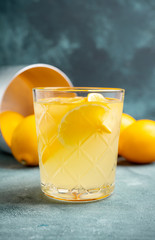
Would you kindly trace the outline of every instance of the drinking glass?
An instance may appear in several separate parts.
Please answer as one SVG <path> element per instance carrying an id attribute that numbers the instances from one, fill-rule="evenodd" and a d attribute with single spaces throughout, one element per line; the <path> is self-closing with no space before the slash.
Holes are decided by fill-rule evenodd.
<path id="1" fill-rule="evenodd" d="M 40 168 L 41 188 L 44 194 L 57 200 L 77 202 L 98 200 L 107 197 L 113 192 L 115 184 L 115 172 L 117 163 L 118 145 L 121 117 L 123 107 L 124 93 L 124 89 L 112 88 L 95 88 L 73 87 L 53 88 L 37 88 L 33 89 L 34 102 L 34 106 L 38 144 L 39 164 Z"/>

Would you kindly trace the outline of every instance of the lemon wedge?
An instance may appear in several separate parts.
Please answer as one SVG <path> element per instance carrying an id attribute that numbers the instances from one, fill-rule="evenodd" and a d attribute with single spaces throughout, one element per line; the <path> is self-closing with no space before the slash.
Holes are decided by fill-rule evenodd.
<path id="1" fill-rule="evenodd" d="M 102 94 L 96 93 L 89 93 L 87 97 L 89 103 L 90 102 L 97 102 L 106 101 L 106 99 Z"/>
<path id="2" fill-rule="evenodd" d="M 111 133 L 111 129 L 106 125 L 104 124 L 104 120 L 105 120 L 108 113 L 109 108 L 102 104 L 88 103 L 87 103 L 74 108 L 67 113 L 66 114 L 62 119 L 60 125 L 59 123 L 58 132 L 58 137 L 61 143 L 70 146 L 76 145 L 80 145 L 90 137 L 91 135 L 96 134 Z"/>

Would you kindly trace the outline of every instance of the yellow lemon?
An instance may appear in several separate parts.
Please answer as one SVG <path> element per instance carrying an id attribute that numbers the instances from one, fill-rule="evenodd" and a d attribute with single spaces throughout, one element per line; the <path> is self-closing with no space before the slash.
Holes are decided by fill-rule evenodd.
<path id="1" fill-rule="evenodd" d="M 101 104 L 90 103 L 86 103 L 88 104 L 81 105 L 70 110 L 63 118 L 59 126 L 58 131 L 58 135 L 59 139 L 63 144 L 72 145 L 79 145 L 93 134 L 106 132 L 107 133 L 111 133 L 111 129 L 106 125 L 104 123 L 105 118 L 106 120 L 106 115 L 108 111 L 107 107 Z"/>
<path id="2" fill-rule="evenodd" d="M 14 156 L 18 161 L 24 165 L 38 165 L 38 160 L 37 143 L 36 128 L 35 123 L 35 119 L 34 115 L 30 115 L 22 120 L 15 130 L 12 137 L 11 144 L 11 149 Z"/>
<path id="3" fill-rule="evenodd" d="M 11 141 L 13 133 L 18 124 L 21 122 L 24 117 L 20 114 L 16 112 L 10 111 L 5 111 L 0 114 L 0 126 L 2 134 L 2 135 L 4 138 L 4 139 L 10 148 L 11 145 Z"/>
<path id="4" fill-rule="evenodd" d="M 149 163 L 155 161 L 155 121 L 149 120 L 138 120 L 125 129 L 122 134 L 121 146 L 121 153 L 123 157 L 132 162 L 139 163 Z"/>
<path id="5" fill-rule="evenodd" d="M 136 121 L 133 117 L 128 114 L 124 113 L 122 113 L 121 125 L 120 132 L 121 133 L 130 125 Z"/>
<path id="6" fill-rule="evenodd" d="M 137 121 L 131 116 L 125 113 L 122 113 L 121 123 L 120 132 L 119 143 L 118 152 L 120 156 L 121 154 L 121 146 L 120 148 L 121 144 L 121 143 L 123 140 L 122 134 L 125 129 L 135 122 Z"/>

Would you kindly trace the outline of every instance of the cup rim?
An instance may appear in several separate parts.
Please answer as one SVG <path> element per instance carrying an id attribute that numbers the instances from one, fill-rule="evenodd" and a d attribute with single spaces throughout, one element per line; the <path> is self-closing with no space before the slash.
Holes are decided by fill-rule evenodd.
<path id="1" fill-rule="evenodd" d="M 57 91 L 72 92 L 118 92 L 125 93 L 125 89 L 121 88 L 110 88 L 94 87 L 36 87 L 32 89 L 34 90 L 32 91 L 51 91 L 55 92 Z"/>

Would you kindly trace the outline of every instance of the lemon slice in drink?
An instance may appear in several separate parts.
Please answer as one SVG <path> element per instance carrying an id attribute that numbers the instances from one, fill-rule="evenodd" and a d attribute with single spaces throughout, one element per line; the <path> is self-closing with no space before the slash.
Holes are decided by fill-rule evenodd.
<path id="1" fill-rule="evenodd" d="M 109 108 L 102 104 L 96 103 L 89 103 L 85 104 L 84 104 L 74 108 L 67 113 L 66 114 L 62 119 L 60 125 L 59 123 L 58 132 L 58 137 L 61 143 L 70 146 L 78 146 L 82 144 L 85 141 L 92 135 L 94 134 L 111 133 L 111 129 L 106 125 L 105 126 L 104 121 L 109 111 Z"/>
<path id="2" fill-rule="evenodd" d="M 87 97 L 89 103 L 90 102 L 97 102 L 106 101 L 106 99 L 102 94 L 98 93 L 89 93 Z"/>
<path id="3" fill-rule="evenodd" d="M 108 101 L 102 94 L 98 93 L 89 93 L 87 97 L 87 101 L 90 102 L 94 102 L 101 103 L 105 106 L 107 106 L 105 107 L 111 109 L 108 103 L 110 103 Z"/>

